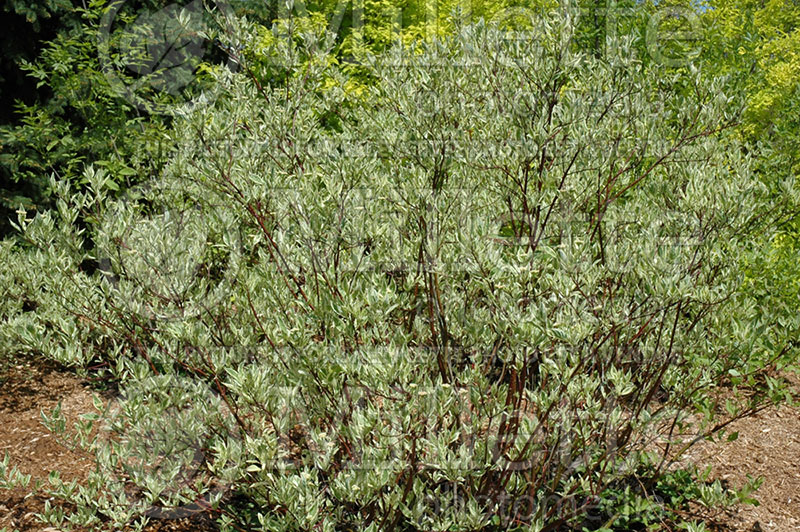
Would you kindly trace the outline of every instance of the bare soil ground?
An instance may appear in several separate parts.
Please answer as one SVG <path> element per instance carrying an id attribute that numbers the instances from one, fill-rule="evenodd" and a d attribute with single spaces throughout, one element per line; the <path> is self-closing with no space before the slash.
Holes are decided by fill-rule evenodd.
<path id="1" fill-rule="evenodd" d="M 701 466 L 712 466 L 712 478 L 718 478 L 731 487 L 739 487 L 745 483 L 748 475 L 765 477 L 764 483 L 755 495 L 761 505 L 736 508 L 725 513 L 712 529 L 725 532 L 800 531 L 800 409 L 783 407 L 766 409 L 753 417 L 735 422 L 729 429 L 740 434 L 736 441 L 725 443 L 701 442 L 689 450 L 687 457 Z M 79 451 L 69 450 L 59 443 L 42 424 L 41 411 L 49 411 L 60 401 L 68 423 L 80 414 L 94 411 L 91 391 L 86 383 L 67 371 L 38 361 L 30 360 L 26 364 L 14 366 L 0 375 L 0 458 L 8 452 L 12 464 L 36 480 L 46 481 L 50 471 L 59 470 L 64 480 L 84 480 L 93 466 L 92 458 Z M 58 531 L 40 524 L 34 516 L 44 508 L 45 498 L 22 489 L 0 492 L 0 530 L 52 532 Z M 207 519 L 185 519 L 173 521 L 157 521 L 147 528 L 149 532 L 214 530 Z"/>

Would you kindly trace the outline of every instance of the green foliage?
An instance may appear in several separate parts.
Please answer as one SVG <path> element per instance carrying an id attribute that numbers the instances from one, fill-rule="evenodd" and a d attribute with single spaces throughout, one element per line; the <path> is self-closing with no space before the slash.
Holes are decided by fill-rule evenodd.
<path id="1" fill-rule="evenodd" d="M 748 94 L 748 110 L 746 132 L 750 135 L 764 134 L 773 122 L 793 118 L 782 116 L 796 96 L 798 75 L 800 71 L 800 36 L 800 7 L 795 2 L 784 0 L 773 0 L 766 2 L 743 1 L 714 3 L 705 15 L 710 26 L 710 51 L 717 54 L 713 58 L 720 63 L 719 68 L 734 71 L 745 81 Z"/>
<path id="2" fill-rule="evenodd" d="M 2 461 L 0 461 L 0 489 L 12 489 L 18 487 L 25 487 L 30 484 L 31 476 L 23 474 L 16 468 L 10 465 L 10 457 L 6 452 Z"/>
<path id="3" fill-rule="evenodd" d="M 11 0 L 5 3 L 4 8 L 5 12 L 11 12 L 23 16 L 30 24 L 37 24 L 43 19 L 68 12 L 72 10 L 73 6 L 71 0 L 47 0 L 40 2 L 33 3 L 22 0 Z"/>
<path id="4" fill-rule="evenodd" d="M 772 0 L 765 2 L 742 0 L 734 2 L 709 2 L 711 7 L 703 15 L 706 25 L 706 59 L 715 71 L 729 75 L 732 83 L 740 91 L 745 110 L 740 128 L 742 136 L 752 144 L 752 149 L 759 154 L 760 174 L 777 190 L 791 184 L 800 167 L 800 143 L 798 119 L 800 108 L 800 6 L 790 0 Z"/>
<path id="5" fill-rule="evenodd" d="M 718 511 L 744 504 L 759 505 L 751 496 L 764 480 L 748 477 L 748 482 L 738 490 L 725 489 L 719 480 L 709 481 L 711 467 L 699 472 L 695 466 L 670 469 L 657 476 L 652 476 L 660 457 L 652 453 L 644 453 L 638 457 L 639 467 L 634 478 L 603 491 L 596 509 L 597 518 L 604 525 L 599 528 L 585 528 L 584 530 L 596 530 L 605 532 L 635 530 L 662 530 L 665 523 L 677 524 L 678 529 L 694 526 L 692 522 L 685 522 L 679 517 L 692 510 L 690 504 L 699 505 L 711 511 Z"/>
<path id="6" fill-rule="evenodd" d="M 738 130 L 754 160 L 754 170 L 777 198 L 784 203 L 785 217 L 777 222 L 781 233 L 777 236 L 767 235 L 759 238 L 755 252 L 746 256 L 746 267 L 751 276 L 751 289 L 759 295 L 762 305 L 778 309 L 782 314 L 776 325 L 797 335 L 796 311 L 800 273 L 797 269 L 800 234 L 797 215 L 800 204 L 797 192 L 796 176 L 800 170 L 800 89 L 800 7 L 797 2 L 780 0 L 761 2 L 743 0 L 732 2 L 708 2 L 711 7 L 702 15 L 706 25 L 704 58 L 709 68 L 728 76 L 728 83 L 743 110 Z M 771 345 L 771 328 L 765 331 L 765 345 Z"/>
<path id="7" fill-rule="evenodd" d="M 97 47 L 98 24 L 103 11 L 103 3 L 94 2 L 89 8 L 73 8 L 71 14 L 82 23 L 63 28 L 56 38 L 43 46 L 41 53 L 35 62 L 22 61 L 20 67 L 34 80 L 43 97 L 29 104 L 17 102 L 17 121 L 0 127 L 0 174 L 7 185 L 0 189 L 0 215 L 3 219 L 0 228 L 4 233 L 8 231 L 7 220 L 20 205 L 29 210 L 52 208 L 52 190 L 48 188 L 50 174 L 81 186 L 83 167 L 88 162 L 109 170 L 115 186 L 124 188 L 146 176 L 158 172 L 170 149 L 165 135 L 166 123 L 157 116 L 144 116 L 111 90 L 98 58 Z"/>
<path id="8" fill-rule="evenodd" d="M 5 27 L 14 29 L 0 34 L 0 94 L 5 100 L 22 96 L 29 97 L 25 92 L 30 88 L 18 66 L 21 62 L 35 59 L 40 42 L 50 39 L 61 28 L 73 28 L 79 18 L 74 16 L 72 2 L 68 0 L 49 0 L 37 2 L 30 2 L 23 0 L 9 0 L 3 4 L 0 14 L 0 22 Z M 10 117 L 9 109 L 1 109 L 0 116 L 3 123 Z"/>
<path id="9" fill-rule="evenodd" d="M 625 488 L 640 472 L 649 442 L 669 426 L 685 429 L 687 415 L 706 411 L 699 435 L 716 430 L 715 390 L 733 375 L 752 375 L 750 400 L 732 405 L 732 417 L 766 400 L 764 374 L 790 345 L 783 331 L 774 330 L 768 346 L 760 343 L 776 314 L 748 292 L 740 258 L 757 232 L 769 231 L 778 207 L 727 130 L 736 117 L 719 85 L 694 70 L 642 65 L 629 38 L 618 53 L 604 59 L 573 46 L 575 11 L 543 15 L 523 38 L 484 24 L 467 25 L 453 36 L 367 55 L 363 67 L 374 83 L 362 86 L 361 105 L 351 105 L 350 79 L 330 57 L 337 45 L 314 24 L 269 44 L 270 57 L 284 67 L 279 84 L 260 84 L 250 67 L 239 73 L 212 69 L 228 92 L 213 105 L 174 119 L 175 153 L 155 180 L 116 199 L 113 174 L 104 168 L 86 168 L 83 188 L 54 179 L 55 210 L 19 217 L 21 244 L 7 244 L 10 286 L 35 302 L 36 312 L 5 308 L 2 342 L 81 368 L 91 364 L 120 385 L 122 397 L 81 422 L 71 439 L 95 454 L 98 466 L 84 487 L 51 478 L 51 495 L 69 504 L 44 512 L 56 527 L 64 520 L 101 529 L 205 507 L 226 527 L 272 530 L 338 529 L 493 530 L 597 527 L 598 496 L 620 490 L 614 508 L 632 523 L 659 505 Z M 660 476 L 684 442 L 675 435 L 661 460 L 653 460 L 647 475 L 682 501 L 681 479 Z M 68 432 L 58 410 L 44 419 L 57 434 Z M 256 50 L 266 35 L 253 26 L 245 49 Z"/>
<path id="10" fill-rule="evenodd" d="M 82 7 L 61 2 L 34 8 L 13 4 L 15 10 L 28 15 L 34 23 L 51 13 L 60 17 L 57 37 L 43 46 L 37 60 L 14 59 L 36 84 L 37 98 L 17 103 L 17 118 L 0 132 L 3 148 L 0 158 L 0 171 L 7 186 L 0 190 L 0 216 L 3 224 L 21 204 L 27 209 L 51 207 L 52 191 L 48 189 L 49 175 L 54 172 L 59 178 L 79 180 L 84 163 L 107 167 L 118 187 L 125 188 L 143 177 L 156 174 L 171 147 L 164 145 L 164 120 L 155 114 L 143 115 L 118 94 L 97 59 L 101 15 L 118 4 L 96 1 Z M 373 83 L 366 69 L 352 62 L 370 52 L 385 49 L 397 42 L 411 43 L 452 33 L 461 25 L 481 20 L 492 21 L 506 28 L 527 29 L 541 11 L 559 8 L 558 2 L 536 0 L 503 2 L 426 0 L 399 3 L 390 1 L 346 2 L 327 1 L 286 4 L 238 0 L 230 3 L 236 13 L 248 15 L 262 21 L 261 38 L 242 54 L 261 83 L 280 84 L 294 65 L 276 65 L 273 50 L 277 34 L 315 31 L 324 28 L 333 33 L 336 44 L 335 58 L 352 77 L 346 90 L 358 99 L 363 93 L 363 85 Z M 644 35 L 648 11 L 633 2 L 606 3 L 587 0 L 581 3 L 581 16 L 574 41 L 580 49 L 599 54 L 607 48 L 606 38 L 623 36 L 635 31 Z M 163 1 L 149 1 L 138 3 L 126 2 L 118 14 L 120 22 L 137 22 L 140 14 L 163 7 Z M 112 60 L 124 63 L 124 58 L 114 55 Z"/>

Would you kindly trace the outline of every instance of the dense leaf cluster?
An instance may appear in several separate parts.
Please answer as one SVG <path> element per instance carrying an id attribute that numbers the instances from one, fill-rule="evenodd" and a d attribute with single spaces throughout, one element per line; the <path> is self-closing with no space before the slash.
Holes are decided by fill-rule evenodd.
<path id="1" fill-rule="evenodd" d="M 57 502 L 42 517 L 54 526 L 80 525 L 103 530 L 204 511 L 227 530 L 652 530 L 690 500 L 712 505 L 750 498 L 750 486 L 735 494 L 671 464 L 694 442 L 787 393 L 778 372 L 796 360 L 797 247 L 794 228 L 796 147 L 793 123 L 796 18 L 776 1 L 763 4 L 743 30 L 734 6 L 697 11 L 681 2 L 642 3 L 374 2 L 362 7 L 329 1 L 272 5 L 246 1 L 203 12 L 227 30 L 201 36 L 209 46 L 190 71 L 200 84 L 179 91 L 128 44 L 126 33 L 108 32 L 113 54 L 96 45 L 112 4 L 93 2 L 75 9 L 81 21 L 59 34 L 26 69 L 48 94 L 19 106 L 21 119 L 3 129 L 2 171 L 30 189 L 2 195 L 17 231 L 0 245 L 0 359 L 37 353 L 118 389 L 119 396 L 69 428 L 59 408 L 43 419 L 56 434 L 94 454 L 98 466 L 82 487 L 51 476 L 48 492 Z M 695 38 L 665 42 L 654 29 L 687 30 L 707 36 L 701 56 Z M 0 488 L 30 482 L 5 459 L 0 464 Z M 135 26 L 145 9 L 163 5 L 130 3 L 116 14 Z M 732 55 L 727 48 L 746 36 L 755 40 Z M 134 82 L 139 94 L 119 91 L 119 82 Z M 190 16 L 165 10 L 177 27 Z M 104 60 L 121 67 L 109 77 Z"/>
<path id="2" fill-rule="evenodd" d="M 120 386 L 120 397 L 76 427 L 75 441 L 96 455 L 98 466 L 84 487 L 52 479 L 52 493 L 70 507 L 46 512 L 51 522 L 111 528 L 145 517 L 176 517 L 203 509 L 229 529 L 503 530 L 655 525 L 665 516 L 661 500 L 683 501 L 677 477 L 661 477 L 686 446 L 685 431 L 702 437 L 782 392 L 771 372 L 792 356 L 786 315 L 747 290 L 746 257 L 757 254 L 756 236 L 770 233 L 781 205 L 758 177 L 732 130 L 737 114 L 720 82 L 707 80 L 696 70 L 643 64 L 630 37 L 601 57 L 574 46 L 577 11 L 543 14 L 523 34 L 484 24 L 464 25 L 454 36 L 366 55 L 360 67 L 370 80 L 354 102 L 350 76 L 329 59 L 337 41 L 311 27 L 267 42 L 259 28 L 243 26 L 245 46 L 258 43 L 282 80 L 264 84 L 244 60 L 241 71 L 211 70 L 225 93 L 212 104 L 174 119 L 174 153 L 153 180 L 118 197 L 107 169 L 88 167 L 83 189 L 54 179 L 55 209 L 18 219 L 23 244 L 4 243 L 15 258 L 2 272 L 20 302 L 4 307 L 3 348 L 37 352 L 68 365 L 93 368 Z M 694 496 L 710 502 L 724 500 L 720 487 L 697 490 Z M 45 418 L 55 432 L 66 433 L 58 410 Z M 746 386 L 748 395 L 720 394 L 721 386 Z"/>

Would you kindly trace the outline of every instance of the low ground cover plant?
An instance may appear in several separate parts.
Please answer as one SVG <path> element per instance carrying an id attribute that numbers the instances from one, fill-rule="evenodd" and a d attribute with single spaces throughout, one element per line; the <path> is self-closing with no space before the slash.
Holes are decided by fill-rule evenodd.
<path id="1" fill-rule="evenodd" d="M 207 512 L 229 530 L 590 530 L 656 526 L 665 517 L 663 500 L 723 502 L 723 492 L 684 489 L 669 465 L 687 447 L 682 432 L 706 435 L 783 393 L 773 371 L 794 354 L 771 309 L 743 288 L 755 274 L 743 259 L 769 230 L 782 205 L 753 174 L 748 157 L 729 130 L 737 117 L 719 83 L 692 69 L 643 68 L 631 40 L 620 40 L 613 55 L 599 58 L 573 47 L 574 12 L 542 14 L 534 29 L 516 33 L 479 23 L 463 27 L 452 37 L 370 55 L 362 66 L 374 80 L 354 105 L 346 75 L 330 61 L 331 36 L 310 32 L 274 40 L 262 56 L 286 72 L 280 83 L 265 86 L 247 69 L 216 72 L 226 92 L 211 105 L 175 119 L 175 152 L 156 179 L 117 198 L 107 171 L 87 168 L 85 192 L 53 180 L 57 209 L 19 218 L 20 242 L 3 244 L 20 258 L 5 274 L 29 302 L 4 307 L 4 347 L 36 352 L 119 385 L 120 396 L 71 429 L 57 410 L 44 418 L 55 432 L 95 454 L 98 466 L 83 487 L 52 478 L 51 493 L 64 504 L 44 512 L 48 522 L 110 529 L 145 520 Z"/>

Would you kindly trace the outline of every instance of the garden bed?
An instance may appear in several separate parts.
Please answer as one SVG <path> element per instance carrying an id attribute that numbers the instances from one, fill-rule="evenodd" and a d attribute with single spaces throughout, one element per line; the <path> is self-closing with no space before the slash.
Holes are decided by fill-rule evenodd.
<path id="1" fill-rule="evenodd" d="M 719 479 L 728 487 L 741 487 L 747 480 L 747 475 L 764 477 L 764 482 L 756 494 L 761 505 L 735 508 L 715 517 L 708 527 L 714 530 L 733 532 L 746 532 L 762 530 L 786 531 L 800 529 L 800 409 L 786 407 L 766 409 L 749 418 L 731 424 L 729 432 L 738 432 L 738 440 L 729 443 L 701 442 L 690 449 L 685 457 L 701 466 L 712 466 L 712 479 Z M 6 371 L 0 382 L 0 454 L 9 453 L 13 465 L 36 480 L 46 482 L 50 471 L 58 470 L 65 480 L 84 480 L 92 465 L 91 457 L 79 451 L 74 451 L 57 442 L 42 424 L 40 410 L 51 410 L 60 400 L 67 421 L 75 420 L 79 414 L 93 411 L 92 392 L 87 383 L 69 372 L 33 359 L 29 364 L 13 366 Z M 56 530 L 37 523 L 35 516 L 44 506 L 46 498 L 17 489 L 0 496 L 0 530 L 41 531 L 52 532 Z M 214 530 L 213 524 L 199 516 L 191 519 L 154 521 L 147 531 L 191 531 Z"/>

